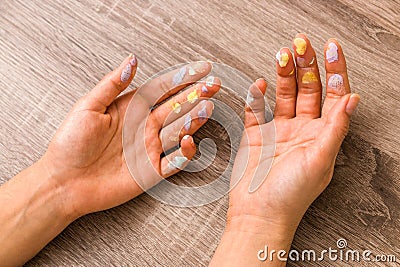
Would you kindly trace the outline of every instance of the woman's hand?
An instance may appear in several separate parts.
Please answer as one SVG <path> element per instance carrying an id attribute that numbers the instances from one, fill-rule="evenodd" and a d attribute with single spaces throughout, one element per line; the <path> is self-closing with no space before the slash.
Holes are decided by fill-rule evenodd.
<path id="1" fill-rule="evenodd" d="M 110 73 L 87 95 L 78 101 L 71 111 L 51 142 L 47 151 L 41 160 L 51 176 L 67 189 L 64 196 L 66 209 L 74 212 L 75 217 L 92 212 L 107 209 L 123 203 L 135 197 L 161 180 L 174 174 L 184 167 L 197 151 L 191 136 L 205 123 L 212 112 L 213 103 L 204 99 L 212 97 L 220 88 L 220 81 L 216 78 L 208 83 L 203 82 L 193 85 L 168 101 L 151 110 L 157 104 L 207 75 L 211 69 L 211 64 L 206 62 L 196 62 L 167 73 L 148 82 L 139 88 L 122 96 L 116 97 L 128 87 L 136 72 L 137 62 L 135 56 L 129 56 L 117 69 Z M 123 151 L 123 131 L 124 123 L 130 123 L 133 127 L 128 129 L 125 145 L 129 153 L 130 166 L 136 166 L 143 177 L 131 177 Z M 134 96 L 133 110 L 123 122 L 129 104 Z M 166 157 L 162 153 L 180 144 L 180 148 Z M 144 177 L 148 179 L 140 185 L 136 182 Z M 140 149 L 140 143 L 145 144 L 145 149 Z M 139 128 L 144 128 L 143 132 L 137 134 Z M 192 120 L 188 124 L 188 116 Z"/>
<path id="2" fill-rule="evenodd" d="M 128 56 L 118 69 L 110 73 L 87 95 L 78 101 L 52 140 L 44 156 L 36 163 L 23 171 L 0 187 L 0 243 L 3 247 L 0 251 L 0 261 L 3 266 L 20 266 L 33 256 L 75 219 L 85 214 L 110 208 L 128 201 L 163 179 L 170 176 L 184 168 L 196 151 L 191 135 L 199 129 L 211 115 L 214 104 L 206 99 L 212 97 L 220 88 L 220 80 L 210 77 L 206 81 L 194 85 L 177 94 L 182 89 L 207 75 L 211 69 L 211 65 L 206 62 L 193 63 L 155 78 L 133 91 L 118 97 L 128 86 L 136 73 L 137 63 L 135 56 Z M 171 96 L 168 102 L 161 102 Z M 180 144 L 179 150 L 175 148 Z"/>
<path id="3" fill-rule="evenodd" d="M 257 80 L 249 90 L 250 97 L 245 110 L 245 130 L 233 169 L 226 232 L 213 260 L 219 267 L 230 262 L 219 260 L 232 250 L 237 239 L 239 253 L 230 255 L 234 258 L 234 267 L 261 263 L 257 256 L 264 257 L 266 252 L 257 253 L 267 245 L 270 250 L 288 250 L 297 227 L 302 217 L 309 206 L 326 187 L 332 178 L 335 160 L 341 144 L 348 131 L 350 118 L 358 103 L 359 96 L 350 92 L 345 58 L 341 47 L 336 40 L 331 39 L 326 43 L 324 51 L 327 82 L 326 83 L 326 97 L 321 111 L 322 87 L 315 52 L 306 36 L 299 34 L 293 42 L 294 56 L 296 60 L 296 66 L 289 48 L 282 48 L 277 55 L 277 78 L 276 103 L 273 122 L 265 123 L 264 111 L 264 96 L 267 86 L 264 80 Z M 274 254 L 274 260 L 267 262 L 278 266 L 282 263 Z"/>

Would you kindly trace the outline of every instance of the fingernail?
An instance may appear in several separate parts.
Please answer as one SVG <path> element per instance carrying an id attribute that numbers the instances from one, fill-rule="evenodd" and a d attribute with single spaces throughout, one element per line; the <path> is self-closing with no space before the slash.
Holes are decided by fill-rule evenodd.
<path id="1" fill-rule="evenodd" d="M 289 55 L 285 52 L 282 52 L 281 50 L 277 52 L 276 57 L 276 58 L 278 62 L 280 67 L 286 67 L 286 66 L 288 63 L 289 59 Z"/>
<path id="2" fill-rule="evenodd" d="M 185 130 L 188 131 L 190 130 L 192 118 L 189 112 L 185 118 L 184 125 Z"/>
<path id="3" fill-rule="evenodd" d="M 208 93 L 208 88 L 204 85 L 202 85 L 202 89 L 201 87 L 202 93 Z"/>
<path id="4" fill-rule="evenodd" d="M 136 65 L 137 64 L 137 60 L 135 55 L 132 53 L 131 53 L 129 57 L 131 58 L 129 62 L 132 67 Z"/>
<path id="5" fill-rule="evenodd" d="M 199 122 L 201 122 L 205 121 L 208 117 L 207 111 L 206 109 L 206 105 L 204 105 L 200 111 L 198 113 Z"/>
<path id="6" fill-rule="evenodd" d="M 205 72 L 207 68 L 209 63 L 208 63 L 204 61 L 200 61 L 193 64 L 194 65 L 189 66 L 188 73 L 191 76 L 198 74 L 204 73 Z"/>
<path id="7" fill-rule="evenodd" d="M 131 64 L 128 63 L 124 69 L 123 70 L 120 77 L 121 82 L 127 82 L 130 78 L 132 74 L 132 68 Z"/>
<path id="8" fill-rule="evenodd" d="M 338 61 L 338 48 L 336 44 L 332 42 L 328 44 L 328 47 L 326 51 L 326 59 L 328 62 L 329 63 L 334 63 L 332 62 Z"/>
<path id="9" fill-rule="evenodd" d="M 208 78 L 207 76 L 206 82 L 206 86 L 211 87 L 213 86 L 214 82 L 214 76 L 209 76 Z"/>
<path id="10" fill-rule="evenodd" d="M 346 113 L 350 116 L 352 115 L 357 107 L 360 100 L 360 96 L 357 94 L 353 94 L 351 95 L 346 107 Z"/>
<path id="11" fill-rule="evenodd" d="M 189 139 L 191 136 L 190 135 L 186 135 L 181 139 L 185 140 Z M 193 146 L 191 147 L 195 147 L 195 145 L 193 139 L 191 139 L 190 144 Z"/>
<path id="12" fill-rule="evenodd" d="M 302 38 L 295 38 L 294 40 L 294 44 L 296 48 L 296 51 L 298 55 L 304 55 L 306 51 L 307 47 L 307 45 L 306 41 Z"/>
<path id="13" fill-rule="evenodd" d="M 249 90 L 246 98 L 246 102 L 248 106 L 249 105 L 254 101 L 254 97 L 250 91 Z"/>
<path id="14" fill-rule="evenodd" d="M 181 68 L 180 68 L 178 72 L 173 76 L 172 81 L 173 86 L 175 86 L 181 83 L 183 80 L 186 73 L 186 66 L 185 66 Z"/>

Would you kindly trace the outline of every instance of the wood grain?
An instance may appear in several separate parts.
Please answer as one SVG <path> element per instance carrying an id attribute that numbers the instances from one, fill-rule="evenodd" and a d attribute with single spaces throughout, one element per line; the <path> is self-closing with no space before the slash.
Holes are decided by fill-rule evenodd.
<path id="1" fill-rule="evenodd" d="M 305 216 L 297 232 L 292 248 L 322 250 L 335 245 L 337 239 L 345 237 L 351 249 L 370 249 L 376 254 L 395 254 L 400 262 L 400 159 L 400 83 L 398 79 L 398 58 L 400 50 L 400 2 L 396 0 L 367 1 L 351 0 L 216 1 L 108 0 L 86 1 L 42 1 L 2 0 L 0 7 L 0 163 L 0 184 L 5 182 L 40 157 L 52 136 L 75 101 L 87 92 L 106 73 L 133 51 L 141 61 L 135 85 L 139 85 L 154 73 L 172 65 L 188 61 L 208 59 L 235 67 L 251 78 L 265 77 L 269 83 L 268 97 L 272 107 L 275 84 L 274 55 L 281 46 L 290 46 L 291 39 L 298 32 L 306 32 L 316 48 L 319 62 L 323 62 L 322 46 L 329 37 L 337 37 L 345 49 L 352 89 L 361 95 L 362 101 L 354 118 L 349 135 L 346 139 L 339 155 L 333 180 L 329 187 L 315 202 Z M 27 266 L 96 266 L 113 265 L 146 266 L 206 266 L 211 258 L 224 228 L 228 197 L 198 208 L 176 208 L 161 203 L 146 195 L 142 196 L 111 210 L 86 216 L 76 221 L 27 264 Z M 218 159 L 211 168 L 197 175 L 184 176 L 193 184 L 209 181 L 224 165 L 229 155 L 225 131 L 211 122 L 196 136 L 196 140 L 218 133 L 214 142 L 224 144 L 219 148 Z M 354 266 L 352 262 L 292 263 L 288 266 Z M 237 113 L 241 113 L 242 103 L 234 100 L 231 105 Z M 394 266 L 387 263 L 374 263 L 374 266 Z M 174 180 L 179 181 L 183 176 L 179 174 Z"/>

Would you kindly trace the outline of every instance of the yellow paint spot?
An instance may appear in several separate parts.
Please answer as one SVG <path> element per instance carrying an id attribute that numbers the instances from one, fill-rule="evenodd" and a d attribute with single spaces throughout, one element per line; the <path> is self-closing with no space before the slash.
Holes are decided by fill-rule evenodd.
<path id="1" fill-rule="evenodd" d="M 190 103 L 194 103 L 199 97 L 199 96 L 196 89 L 194 91 L 190 93 L 187 97 L 187 99 Z"/>
<path id="2" fill-rule="evenodd" d="M 307 44 L 305 40 L 301 38 L 295 38 L 294 41 L 294 45 L 296 46 L 296 50 L 297 54 L 302 55 L 304 55 L 307 47 Z"/>
<path id="3" fill-rule="evenodd" d="M 294 67 L 293 69 L 289 74 L 289 75 L 293 75 L 295 70 Z"/>
<path id="4" fill-rule="evenodd" d="M 277 59 L 279 63 L 280 67 L 286 67 L 287 64 L 289 60 L 289 57 L 287 53 L 282 53 L 281 55 L 279 51 L 278 53 L 280 54 L 278 56 L 277 54 Z"/>
<path id="5" fill-rule="evenodd" d="M 307 84 L 314 82 L 317 82 L 318 80 L 318 79 L 314 73 L 312 72 L 306 72 L 302 78 L 302 83 Z"/>
<path id="6" fill-rule="evenodd" d="M 179 113 L 181 111 L 181 107 L 180 103 L 174 101 L 170 101 L 170 105 L 172 109 L 175 113 Z"/>

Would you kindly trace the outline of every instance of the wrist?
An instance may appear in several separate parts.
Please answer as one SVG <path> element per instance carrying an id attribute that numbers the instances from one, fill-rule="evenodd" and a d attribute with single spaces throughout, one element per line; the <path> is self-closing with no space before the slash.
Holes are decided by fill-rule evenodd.
<path id="1" fill-rule="evenodd" d="M 40 160 L 26 170 L 32 173 L 32 177 L 34 180 L 37 179 L 36 183 L 40 184 L 40 189 L 43 196 L 51 206 L 54 211 L 63 222 L 68 224 L 75 220 L 81 216 L 78 211 L 74 208 L 72 197 L 71 187 L 64 175 L 60 173 L 49 169 L 49 166 L 44 158 L 41 158 Z"/>
<path id="2" fill-rule="evenodd" d="M 228 218 L 226 228 L 219 245 L 210 265 L 211 266 L 284 266 L 286 262 L 285 258 L 287 258 L 297 225 L 284 224 L 278 223 L 274 220 L 264 217 L 252 215 L 240 215 L 231 216 L 228 211 Z"/>
<path id="3" fill-rule="evenodd" d="M 296 223 L 283 223 L 276 220 L 265 217 L 253 215 L 238 215 L 236 216 L 228 216 L 227 223 L 225 231 L 226 234 L 238 235 L 240 234 L 246 236 L 247 239 L 252 239 L 259 242 L 264 241 L 265 245 L 274 246 L 274 249 L 289 249 L 297 228 L 298 224 Z"/>
<path id="4" fill-rule="evenodd" d="M 257 234 L 262 234 L 267 229 L 273 229 L 277 236 L 277 237 L 285 235 L 294 235 L 303 215 L 293 214 L 289 215 L 282 212 L 276 212 L 271 208 L 264 206 L 261 209 L 257 206 L 249 206 L 245 207 L 237 205 L 232 205 L 231 202 L 227 214 L 227 229 L 231 231 L 239 231 Z"/>
<path id="5" fill-rule="evenodd" d="M 6 183 L 0 187 L 0 220 L 2 224 L 0 231 L 0 242 L 2 246 L 0 253 L 0 261 L 6 265 L 14 266 L 21 265 L 34 255 L 72 222 L 75 218 L 65 204 L 65 187 L 54 177 L 48 173 L 42 160 L 39 161 L 23 171 Z"/>

